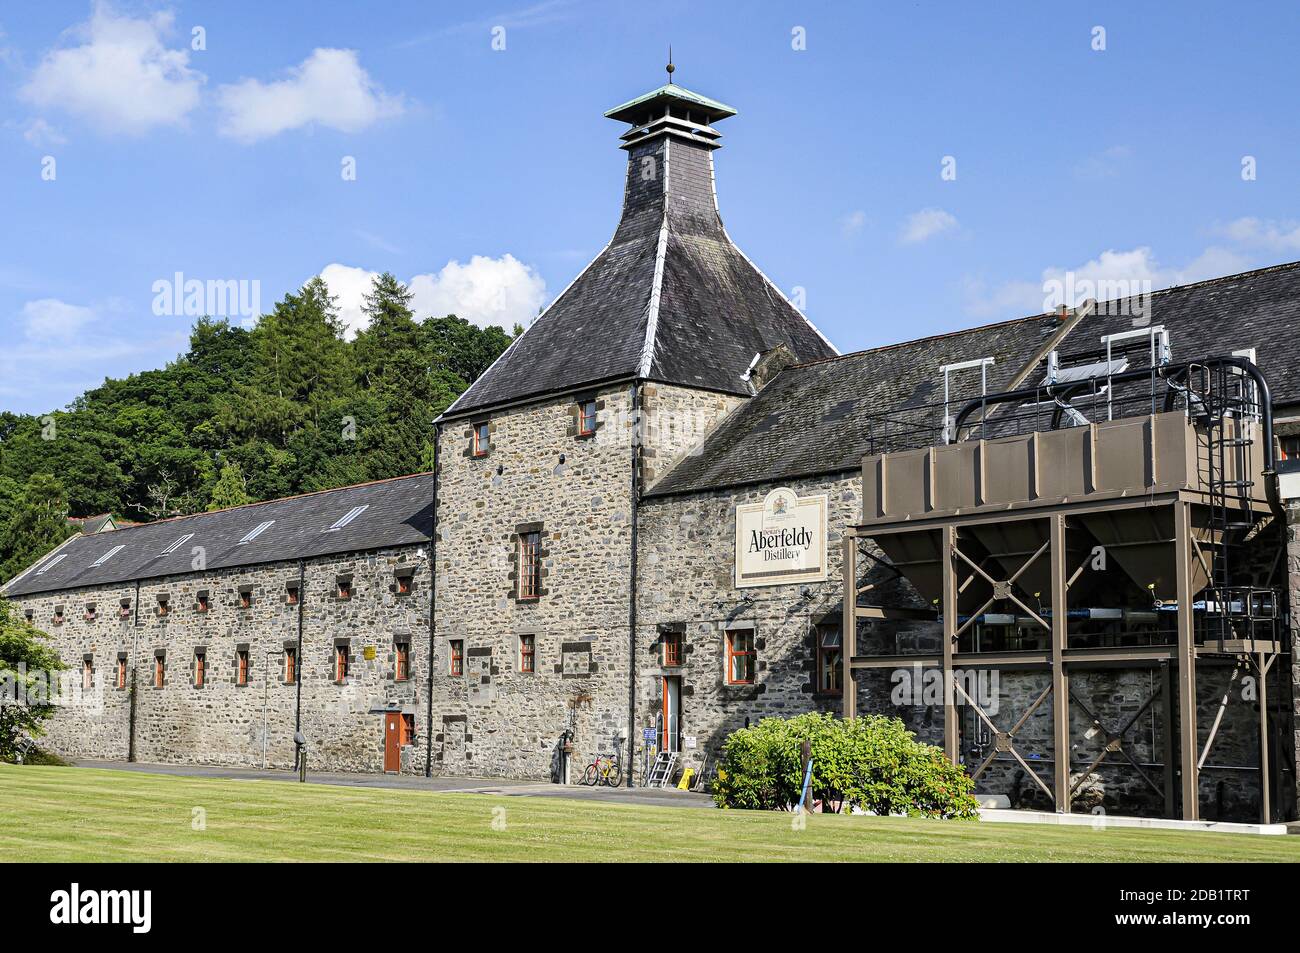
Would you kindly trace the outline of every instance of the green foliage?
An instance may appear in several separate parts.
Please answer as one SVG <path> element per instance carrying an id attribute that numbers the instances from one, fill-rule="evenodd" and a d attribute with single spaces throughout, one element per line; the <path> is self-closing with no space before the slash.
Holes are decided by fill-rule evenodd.
<path id="1" fill-rule="evenodd" d="M 378 277 L 363 305 L 370 324 L 349 342 L 326 284 L 317 277 L 281 300 L 250 329 L 203 317 L 193 326 L 187 351 L 166 367 L 104 382 L 59 411 L 41 417 L 0 412 L 0 582 L 25 568 L 69 534 L 58 515 L 26 500 L 36 475 L 58 474 L 64 515 L 85 516 L 107 512 L 146 521 L 412 473 L 432 469 L 432 423 L 507 347 L 513 338 L 499 327 L 479 328 L 452 315 L 419 319 L 411 312 L 411 292 L 389 273 Z"/>
<path id="2" fill-rule="evenodd" d="M 49 473 L 36 473 L 31 476 L 0 534 L 0 554 L 4 554 L 0 566 L 0 578 L 7 578 L 35 562 L 76 531 L 67 523 L 68 507 L 63 483 Z"/>
<path id="3" fill-rule="evenodd" d="M 869 813 L 952 818 L 974 818 L 978 804 L 972 795 L 973 783 L 962 767 L 952 765 L 938 748 L 921 743 L 897 718 L 874 715 L 845 720 L 823 713 L 811 713 L 788 719 L 766 718 L 755 725 L 732 733 L 727 739 L 712 794 L 719 807 L 758 810 L 789 809 L 798 803 L 802 786 L 801 745 L 809 740 L 814 765 L 809 798 L 855 806 Z"/>
<path id="4" fill-rule="evenodd" d="M 34 628 L 4 599 L 0 599 L 0 702 L 0 753 L 0 761 L 16 761 L 23 740 L 38 737 L 42 732 L 41 724 L 53 713 L 50 697 L 49 675 L 65 668 L 54 648 L 47 644 L 45 635 Z"/>

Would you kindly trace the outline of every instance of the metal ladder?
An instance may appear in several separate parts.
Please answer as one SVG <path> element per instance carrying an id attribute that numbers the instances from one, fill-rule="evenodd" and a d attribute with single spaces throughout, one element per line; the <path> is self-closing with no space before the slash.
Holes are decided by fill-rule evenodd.
<path id="1" fill-rule="evenodd" d="M 646 781 L 646 787 L 654 787 L 665 788 L 671 778 L 677 759 L 677 752 L 669 751 L 658 751 Z"/>

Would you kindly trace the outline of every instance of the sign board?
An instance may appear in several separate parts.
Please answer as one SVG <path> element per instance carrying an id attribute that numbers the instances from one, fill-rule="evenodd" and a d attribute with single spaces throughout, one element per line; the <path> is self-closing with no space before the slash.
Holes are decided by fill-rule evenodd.
<path id="1" fill-rule="evenodd" d="M 363 657 L 368 661 L 374 660 L 376 657 L 376 647 L 372 645 L 366 645 L 363 649 Z"/>
<path id="2" fill-rule="evenodd" d="M 688 749 L 695 749 L 697 746 L 697 737 L 695 736 L 688 735 L 684 737 L 684 747 Z"/>
<path id="3" fill-rule="evenodd" d="M 744 504 L 736 507 L 735 584 L 738 588 L 826 581 L 827 577 L 827 521 L 828 497 L 824 495 L 799 498 L 792 490 L 782 487 L 771 491 L 761 503 Z"/>

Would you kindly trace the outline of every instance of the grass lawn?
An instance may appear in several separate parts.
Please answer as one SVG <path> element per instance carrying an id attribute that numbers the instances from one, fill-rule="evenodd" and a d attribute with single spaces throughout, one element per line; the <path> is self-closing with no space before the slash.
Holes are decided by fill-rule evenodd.
<path id="1" fill-rule="evenodd" d="M 811 815 L 802 831 L 793 830 L 791 814 L 635 806 L 549 798 L 350 788 L 287 782 L 190 778 L 88 769 L 0 765 L 0 858 L 10 861 L 752 861 L 1291 861 L 1300 859 L 1300 837 L 1124 830 Z M 206 814 L 206 830 L 191 829 L 196 807 Z"/>

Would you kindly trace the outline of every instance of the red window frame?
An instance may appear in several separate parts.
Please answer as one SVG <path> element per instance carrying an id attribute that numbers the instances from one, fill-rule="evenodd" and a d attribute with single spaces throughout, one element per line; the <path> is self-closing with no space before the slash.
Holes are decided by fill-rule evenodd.
<path id="1" fill-rule="evenodd" d="M 53 615 L 53 620 L 54 624 L 62 624 L 65 619 L 65 612 L 64 608 L 60 606 L 55 608 Z"/>
<path id="2" fill-rule="evenodd" d="M 519 569 L 518 598 L 522 600 L 534 600 L 540 598 L 541 582 L 541 534 L 538 530 L 521 534 L 519 538 Z"/>
<path id="3" fill-rule="evenodd" d="M 409 575 L 398 575 L 396 578 L 396 593 L 399 595 L 405 595 L 410 594 L 411 590 L 412 577 Z"/>
<path id="4" fill-rule="evenodd" d="M 487 455 L 490 449 L 490 422 L 479 422 L 473 424 L 472 437 L 472 456 L 477 457 L 482 457 Z"/>
<path id="5" fill-rule="evenodd" d="M 239 594 L 240 600 L 239 604 L 241 609 L 247 609 L 252 607 L 252 595 L 251 591 L 241 591 Z"/>
<path id="6" fill-rule="evenodd" d="M 284 680 L 286 684 L 293 684 L 296 680 L 296 647 L 285 647 L 284 654 Z"/>
<path id="7" fill-rule="evenodd" d="M 597 420 L 597 411 L 595 399 L 579 401 L 578 408 L 578 436 L 587 437 L 595 435 Z"/>
<path id="8" fill-rule="evenodd" d="M 449 656 L 449 675 L 458 677 L 463 675 L 464 648 L 463 640 L 449 640 L 450 651 Z"/>
<path id="9" fill-rule="evenodd" d="M 662 663 L 664 667 L 680 667 L 683 663 L 683 648 L 684 638 L 682 632 L 664 632 L 662 638 Z"/>
<path id="10" fill-rule="evenodd" d="M 89 689 L 93 688 L 93 660 L 88 658 L 83 660 L 82 685 L 82 689 Z"/>
<path id="11" fill-rule="evenodd" d="M 169 600 L 159 600 L 158 605 L 158 613 L 160 617 L 168 615 L 170 610 Z"/>
<path id="12" fill-rule="evenodd" d="M 520 635 L 519 640 L 519 672 L 527 674 L 535 673 L 535 637 L 531 635 Z"/>
<path id="13" fill-rule="evenodd" d="M 336 581 L 336 591 L 337 597 L 341 600 L 348 600 L 352 598 L 352 581 L 341 579 Z"/>
<path id="14" fill-rule="evenodd" d="M 155 656 L 154 683 L 154 688 L 162 688 L 165 684 L 165 656 Z"/>
<path id="15" fill-rule="evenodd" d="M 395 645 L 395 681 L 405 681 L 409 679 L 409 642 L 397 642 Z"/>
<path id="16" fill-rule="evenodd" d="M 204 687 L 206 675 L 206 652 L 196 650 L 195 655 L 194 682 L 194 687 L 200 688 Z"/>
<path id="17" fill-rule="evenodd" d="M 756 667 L 756 652 L 754 646 L 754 631 L 750 629 L 728 630 L 726 635 L 727 661 L 727 684 L 741 685 L 753 683 Z"/>
<path id="18" fill-rule="evenodd" d="M 126 658 L 119 658 L 117 661 L 117 671 L 116 680 L 118 689 L 125 689 L 126 685 Z"/>
<path id="19" fill-rule="evenodd" d="M 119 613 L 119 619 L 130 619 L 131 607 L 129 600 L 121 603 Z"/>
<path id="20" fill-rule="evenodd" d="M 204 593 L 197 596 L 197 612 L 202 613 L 207 613 L 210 608 L 210 597 Z"/>
<path id="21" fill-rule="evenodd" d="M 250 654 L 248 650 L 237 650 L 237 684 L 242 686 L 248 684 Z"/>
<path id="22" fill-rule="evenodd" d="M 294 605 L 298 604 L 299 598 L 299 589 L 297 584 L 286 586 L 286 604 L 290 605 Z"/>
<path id="23" fill-rule="evenodd" d="M 815 632 L 816 644 L 816 694 L 839 694 L 842 690 L 842 638 L 839 626 L 827 625 L 817 627 Z"/>
<path id="24" fill-rule="evenodd" d="M 411 713 L 402 713 L 399 723 L 399 745 L 406 746 L 413 743 L 415 731 L 415 716 Z"/>
<path id="25" fill-rule="evenodd" d="M 335 663 L 334 670 L 336 684 L 342 684 L 346 682 L 348 675 L 348 656 L 349 646 L 346 644 L 340 644 L 335 646 Z"/>

